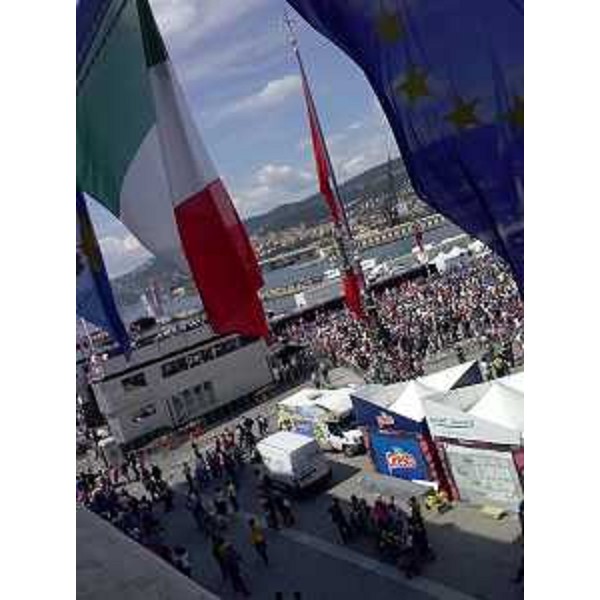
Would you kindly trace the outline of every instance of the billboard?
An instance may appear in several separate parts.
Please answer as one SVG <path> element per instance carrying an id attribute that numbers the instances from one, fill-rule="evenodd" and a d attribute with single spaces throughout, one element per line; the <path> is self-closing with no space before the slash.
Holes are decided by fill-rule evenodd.
<path id="1" fill-rule="evenodd" d="M 378 472 L 403 479 L 412 480 L 430 480 L 426 461 L 422 453 L 418 440 L 414 437 L 389 435 L 372 432 L 370 436 L 370 444 L 372 457 Z"/>
<path id="2" fill-rule="evenodd" d="M 445 444 L 445 451 L 452 470 L 452 474 L 462 500 L 478 504 L 489 504 L 511 510 L 516 510 L 522 498 L 522 492 L 517 472 L 513 460 L 512 453 L 485 449 L 463 447 L 451 444 Z"/>

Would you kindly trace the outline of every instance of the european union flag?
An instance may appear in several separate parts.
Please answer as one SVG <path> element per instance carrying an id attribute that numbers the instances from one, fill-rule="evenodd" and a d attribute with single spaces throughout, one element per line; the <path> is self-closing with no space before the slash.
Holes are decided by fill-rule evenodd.
<path id="1" fill-rule="evenodd" d="M 126 354 L 130 352 L 130 342 L 129 337 L 120 317 L 116 306 L 107 274 L 83 194 L 77 190 L 76 199 L 77 225 L 76 310 L 77 316 L 81 317 L 108 332 Z"/>
<path id="2" fill-rule="evenodd" d="M 419 197 L 466 231 L 484 242 L 509 264 L 519 287 L 523 292 L 524 199 L 523 2 L 518 0 L 287 0 L 315 28 L 343 50 L 361 67 L 373 88 L 389 121 L 414 188 Z"/>

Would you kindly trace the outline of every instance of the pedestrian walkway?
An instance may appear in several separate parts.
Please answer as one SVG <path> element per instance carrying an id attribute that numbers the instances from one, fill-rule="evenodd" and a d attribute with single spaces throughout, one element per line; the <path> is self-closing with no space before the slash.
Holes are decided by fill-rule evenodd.
<path id="1" fill-rule="evenodd" d="M 408 580 L 398 569 L 382 563 L 377 560 L 369 558 L 363 554 L 342 546 L 328 542 L 321 538 L 293 528 L 280 530 L 280 535 L 297 543 L 335 559 L 393 581 L 416 592 L 424 593 L 436 600 L 477 600 L 475 597 L 453 589 L 440 583 L 421 577 Z M 246 518 L 257 518 L 255 514 L 245 513 Z"/>

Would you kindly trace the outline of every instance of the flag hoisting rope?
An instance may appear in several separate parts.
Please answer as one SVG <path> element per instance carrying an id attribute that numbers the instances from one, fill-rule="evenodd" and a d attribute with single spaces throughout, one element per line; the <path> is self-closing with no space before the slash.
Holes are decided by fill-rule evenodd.
<path id="1" fill-rule="evenodd" d="M 359 319 L 364 319 L 366 315 L 364 305 L 365 282 L 363 277 L 359 258 L 355 250 L 350 226 L 346 211 L 342 201 L 329 154 L 322 131 L 316 108 L 309 85 L 290 17 L 286 12 L 283 18 L 289 33 L 289 40 L 297 61 L 302 81 L 303 92 L 306 104 L 311 134 L 312 145 L 320 191 L 328 206 L 333 223 L 335 239 L 340 257 L 343 274 L 343 287 L 345 302 L 352 314 Z"/>

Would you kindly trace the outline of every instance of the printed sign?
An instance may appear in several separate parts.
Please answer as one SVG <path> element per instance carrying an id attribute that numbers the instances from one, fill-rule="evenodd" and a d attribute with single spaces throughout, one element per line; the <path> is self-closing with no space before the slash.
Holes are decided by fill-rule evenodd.
<path id="1" fill-rule="evenodd" d="M 378 472 L 384 474 L 408 480 L 430 480 L 428 469 L 418 441 L 414 436 L 399 436 L 372 432 L 370 436 L 372 458 Z"/>
<path id="2" fill-rule="evenodd" d="M 478 504 L 490 504 L 515 511 L 522 497 L 522 491 L 511 453 L 484 449 L 475 449 L 446 444 L 446 455 L 451 466 L 452 474 L 458 488 L 461 499 Z"/>
<path id="3" fill-rule="evenodd" d="M 390 415 L 383 413 L 376 417 L 377 427 L 382 430 L 389 429 L 393 429 L 394 425 L 394 418 Z"/>
<path id="4" fill-rule="evenodd" d="M 417 461 L 413 455 L 404 451 L 400 448 L 395 448 L 390 452 L 386 452 L 386 460 L 390 471 L 397 469 L 415 469 L 417 466 Z"/>

